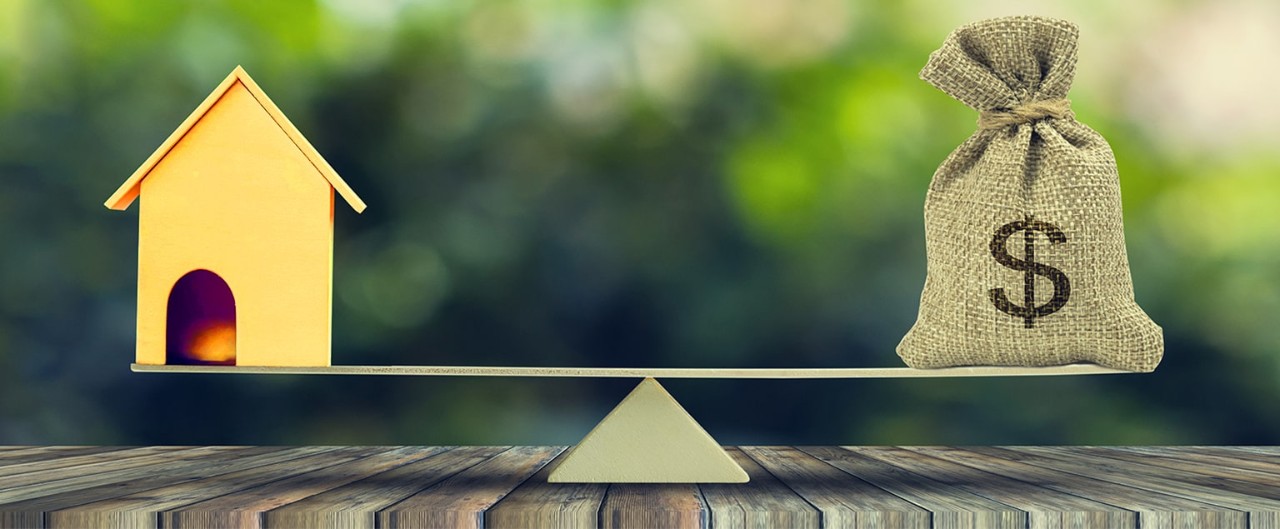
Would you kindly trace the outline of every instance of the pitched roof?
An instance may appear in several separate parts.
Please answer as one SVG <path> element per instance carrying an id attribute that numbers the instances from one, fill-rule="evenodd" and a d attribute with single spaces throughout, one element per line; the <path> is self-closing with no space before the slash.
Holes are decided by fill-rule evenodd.
<path id="1" fill-rule="evenodd" d="M 105 203 L 106 207 L 117 210 L 126 210 L 139 194 L 142 181 L 169 152 L 237 81 L 241 83 L 333 188 L 358 213 L 365 209 L 366 205 L 314 148 L 261 89 L 249 76 L 242 67 L 237 66 L 219 85 L 186 119 L 144 163 L 121 185 Z"/>

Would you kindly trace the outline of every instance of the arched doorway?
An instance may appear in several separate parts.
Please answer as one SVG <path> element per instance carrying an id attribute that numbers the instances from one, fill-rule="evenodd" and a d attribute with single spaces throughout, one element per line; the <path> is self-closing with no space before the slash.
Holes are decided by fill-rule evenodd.
<path id="1" fill-rule="evenodd" d="M 228 285 L 220 276 L 208 270 L 199 269 L 187 273 L 176 282 L 172 289 L 168 300 L 166 334 L 166 364 L 236 365 L 236 313 L 234 297 Z"/>

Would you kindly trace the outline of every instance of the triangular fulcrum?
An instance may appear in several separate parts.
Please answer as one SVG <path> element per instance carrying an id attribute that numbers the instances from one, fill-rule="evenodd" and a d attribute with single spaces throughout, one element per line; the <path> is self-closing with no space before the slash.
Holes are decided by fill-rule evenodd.
<path id="1" fill-rule="evenodd" d="M 744 483 L 749 480 L 746 473 L 654 378 L 646 378 L 581 441 L 568 452 L 550 474 L 547 481 L 555 483 Z"/>

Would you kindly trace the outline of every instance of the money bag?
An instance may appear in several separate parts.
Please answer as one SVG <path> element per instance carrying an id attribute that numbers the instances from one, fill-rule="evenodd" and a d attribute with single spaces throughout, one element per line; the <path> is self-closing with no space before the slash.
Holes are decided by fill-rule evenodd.
<path id="1" fill-rule="evenodd" d="M 921 368 L 974 365 L 1045 366 L 1089 362 L 1116 369 L 1152 372 L 1164 354 L 1162 330 L 1136 305 L 1125 247 L 1117 165 L 1109 145 L 1097 132 L 1075 120 L 1067 96 L 1076 66 L 1078 29 L 1070 22 L 1036 17 L 1008 17 L 978 22 L 956 29 L 930 57 L 919 77 L 980 113 L 977 130 L 944 160 L 933 176 L 925 198 L 926 277 L 917 320 L 896 349 L 910 367 Z"/>

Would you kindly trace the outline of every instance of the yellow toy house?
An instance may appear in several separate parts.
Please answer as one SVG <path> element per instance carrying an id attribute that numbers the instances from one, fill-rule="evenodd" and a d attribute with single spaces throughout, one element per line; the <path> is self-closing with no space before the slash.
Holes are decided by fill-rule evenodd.
<path id="1" fill-rule="evenodd" d="M 122 211 L 142 195 L 139 215 L 137 364 L 201 364 L 255 366 L 330 366 L 332 289 L 332 249 L 335 191 L 358 213 L 367 206 L 316 151 L 241 67 L 237 67 L 104 204 L 109 208 Z"/>

